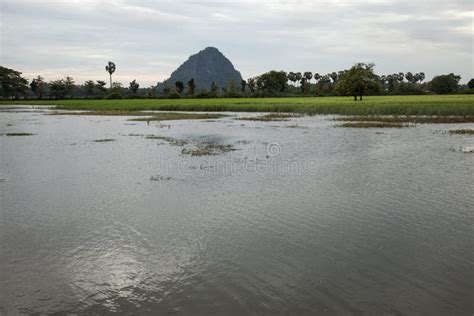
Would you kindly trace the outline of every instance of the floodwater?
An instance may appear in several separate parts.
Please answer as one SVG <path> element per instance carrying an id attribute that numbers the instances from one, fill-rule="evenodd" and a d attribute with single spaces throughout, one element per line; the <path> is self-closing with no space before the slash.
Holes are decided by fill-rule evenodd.
<path id="1" fill-rule="evenodd" d="M 13 109 L 0 112 L 0 134 L 23 132 L 35 134 L 30 136 L 0 136 L 0 315 L 25 313 L 128 314 L 253 315 L 299 314 L 360 315 L 471 315 L 474 311 L 473 232 L 474 180 L 474 154 L 458 151 L 459 146 L 474 146 L 474 137 L 467 135 L 450 135 L 442 132 L 454 128 L 473 128 L 472 124 L 444 125 L 424 125 L 403 129 L 361 129 L 339 128 L 326 116 L 303 117 L 281 122 L 256 122 L 237 120 L 233 117 L 202 121 L 130 122 L 127 117 L 71 116 L 48 116 L 45 111 Z M 234 146 L 230 150 L 210 156 L 192 156 L 181 152 L 207 142 Z M 185 140 L 185 144 L 150 138 L 146 134 Z"/>

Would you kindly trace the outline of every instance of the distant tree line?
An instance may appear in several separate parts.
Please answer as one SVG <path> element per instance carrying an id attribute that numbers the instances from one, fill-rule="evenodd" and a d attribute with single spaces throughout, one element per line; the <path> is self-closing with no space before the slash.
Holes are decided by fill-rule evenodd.
<path id="1" fill-rule="evenodd" d="M 112 75 L 116 69 L 116 65 L 110 61 L 105 68 L 109 75 L 110 85 L 107 89 L 105 81 L 86 80 L 82 85 L 77 85 L 71 76 L 47 82 L 39 75 L 30 81 L 22 77 L 20 72 L 0 66 L 0 96 L 4 99 L 32 98 L 41 99 L 54 99 L 83 98 L 97 99 L 106 98 L 110 99 L 133 98 L 189 98 L 272 97 L 295 96 L 352 96 L 356 100 L 361 100 L 366 95 L 400 95 L 431 94 L 474 93 L 474 78 L 465 85 L 459 85 L 461 77 L 452 73 L 435 76 L 430 82 L 425 82 L 425 76 L 423 72 L 414 73 L 410 72 L 379 75 L 374 72 L 374 64 L 357 63 L 349 69 L 321 75 L 317 72 L 289 72 L 273 70 L 240 82 L 230 81 L 223 87 L 219 87 L 217 83 L 213 82 L 208 89 L 197 89 L 195 80 L 191 78 L 188 82 L 176 81 L 174 86 L 166 86 L 160 89 L 155 86 L 142 89 L 136 80 L 131 81 L 126 88 L 121 83 L 112 81 Z"/>

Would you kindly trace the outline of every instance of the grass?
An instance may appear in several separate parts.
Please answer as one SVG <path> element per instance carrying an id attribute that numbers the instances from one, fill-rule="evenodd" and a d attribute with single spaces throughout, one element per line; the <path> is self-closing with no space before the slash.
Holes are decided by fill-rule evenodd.
<path id="1" fill-rule="evenodd" d="M 458 123 L 474 123 L 474 116 L 350 116 L 346 117 L 340 117 L 333 119 L 336 121 L 361 122 L 375 122 L 398 123 L 431 123 L 436 124 L 445 123 L 449 124 Z"/>
<path id="2" fill-rule="evenodd" d="M 29 133 L 20 132 L 18 133 L 10 133 L 2 134 L 2 136 L 32 136 L 35 134 Z"/>
<path id="3" fill-rule="evenodd" d="M 232 145 L 228 144 L 224 145 L 225 144 L 211 144 L 205 143 L 207 144 L 200 144 L 195 148 L 183 148 L 181 153 L 184 155 L 199 156 L 217 155 L 222 153 L 226 153 L 235 150 Z"/>
<path id="4" fill-rule="evenodd" d="M 208 113 L 192 113 L 170 112 L 165 112 L 161 113 L 146 113 L 152 116 L 129 119 L 129 121 L 146 121 L 148 122 L 153 121 L 176 120 L 186 120 L 209 119 L 215 119 L 223 117 L 224 115 Z"/>
<path id="5" fill-rule="evenodd" d="M 380 122 L 348 122 L 341 124 L 337 125 L 337 127 L 354 128 L 401 128 L 412 127 L 413 125 L 401 123 Z"/>
<path id="6" fill-rule="evenodd" d="M 115 139 L 96 139 L 98 140 L 93 140 L 93 142 L 108 142 L 115 141 Z"/>
<path id="7" fill-rule="evenodd" d="M 247 98 L 213 99 L 154 99 L 100 100 L 34 100 L 0 101 L 0 105 L 50 105 L 63 110 L 110 111 L 136 111 L 151 110 L 170 111 L 243 112 L 286 112 L 312 114 L 368 115 L 392 115 L 463 116 L 474 116 L 474 95 L 425 95 L 421 96 L 370 96 L 361 101 L 354 102 L 351 97 L 309 97 L 287 98 Z"/>
<path id="8" fill-rule="evenodd" d="M 474 129 L 458 129 L 454 130 L 451 130 L 448 132 L 452 135 L 474 135 Z"/>
<path id="9" fill-rule="evenodd" d="M 262 121 L 266 122 L 271 121 L 288 121 L 290 118 L 298 116 L 293 113 L 268 113 L 270 114 L 260 115 L 262 116 L 243 117 L 237 118 L 237 120 L 256 121 Z"/>

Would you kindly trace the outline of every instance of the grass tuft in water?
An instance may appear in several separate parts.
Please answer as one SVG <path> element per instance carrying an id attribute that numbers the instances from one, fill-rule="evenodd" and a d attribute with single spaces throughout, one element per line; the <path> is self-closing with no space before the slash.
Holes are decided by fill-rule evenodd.
<path id="1" fill-rule="evenodd" d="M 128 121 L 144 121 L 149 122 L 153 121 L 176 120 L 188 120 L 211 119 L 217 119 L 226 116 L 221 114 L 207 113 L 193 113 L 171 112 L 165 112 L 161 113 L 155 113 L 151 114 L 151 113 L 146 114 L 152 116 L 130 119 Z"/>
<path id="2" fill-rule="evenodd" d="M 173 178 L 171 177 L 164 177 L 159 175 L 155 175 L 150 177 L 150 181 L 164 181 L 173 180 Z"/>
<path id="3" fill-rule="evenodd" d="M 346 117 L 338 117 L 333 119 L 336 121 L 361 122 L 375 122 L 398 123 L 405 123 L 436 124 L 443 124 L 466 123 L 474 123 L 474 116 L 348 116 Z"/>
<path id="4" fill-rule="evenodd" d="M 448 132 L 452 135 L 474 135 L 474 129 L 458 129 L 454 130 L 451 130 Z"/>
<path id="5" fill-rule="evenodd" d="M 96 139 L 98 140 L 93 140 L 93 142 L 108 142 L 115 141 L 115 139 Z"/>
<path id="6" fill-rule="evenodd" d="M 336 125 L 336 127 L 351 128 L 403 128 L 414 127 L 414 125 L 410 124 L 399 123 L 379 122 L 349 122 L 347 123 Z"/>
<path id="7" fill-rule="evenodd" d="M 203 156 L 216 155 L 229 152 L 235 150 L 232 145 L 228 144 L 199 144 L 197 147 L 193 148 L 183 148 L 181 153 L 184 155 L 199 156 Z"/>
<path id="8" fill-rule="evenodd" d="M 266 122 L 271 121 L 287 121 L 291 118 L 296 117 L 302 116 L 294 113 L 293 113 L 268 113 L 270 114 L 260 115 L 262 116 L 243 117 L 237 118 L 237 120 L 256 121 L 262 121 Z"/>
<path id="9" fill-rule="evenodd" d="M 2 136 L 32 136 L 35 134 L 29 133 L 20 132 L 18 133 L 10 133 L 2 134 Z"/>

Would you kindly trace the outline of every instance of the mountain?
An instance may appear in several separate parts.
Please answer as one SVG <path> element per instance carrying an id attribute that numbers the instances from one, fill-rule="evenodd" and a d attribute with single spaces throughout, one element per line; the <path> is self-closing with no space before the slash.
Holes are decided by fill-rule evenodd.
<path id="1" fill-rule="evenodd" d="M 164 81 L 160 86 L 165 86 L 174 87 L 175 81 L 183 81 L 184 85 L 187 86 L 187 82 L 193 77 L 197 89 L 208 89 L 214 80 L 220 88 L 225 87 L 230 80 L 235 80 L 238 86 L 242 79 L 240 72 L 236 70 L 230 60 L 223 55 L 217 48 L 212 47 L 208 47 L 191 56 L 171 74 L 170 78 Z"/>

